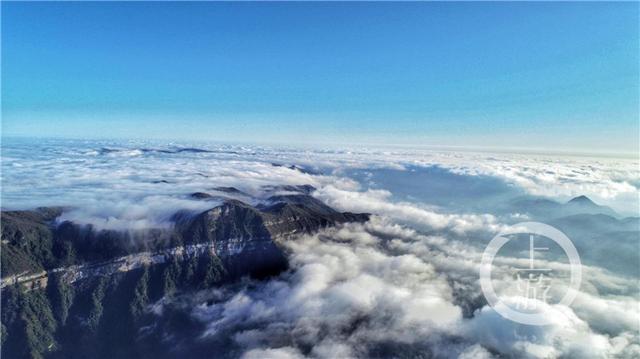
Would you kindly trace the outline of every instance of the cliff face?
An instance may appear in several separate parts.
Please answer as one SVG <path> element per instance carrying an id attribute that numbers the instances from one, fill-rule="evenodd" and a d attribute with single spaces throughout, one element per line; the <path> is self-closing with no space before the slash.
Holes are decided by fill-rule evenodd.
<path id="1" fill-rule="evenodd" d="M 279 243 L 295 239 L 295 235 L 314 232 L 321 228 L 351 221 L 366 221 L 369 215 L 338 212 L 309 195 L 312 190 L 309 186 L 288 187 L 285 194 L 269 196 L 256 207 L 235 199 L 223 198 L 223 203 L 201 213 L 176 213 L 172 229 L 153 229 L 137 232 L 97 231 L 91 227 L 68 222 L 56 223 L 54 219 L 62 213 L 62 208 L 46 208 L 29 211 L 2 211 L 2 355 L 8 357 L 139 357 L 144 353 L 135 345 L 135 334 L 144 321 L 146 305 L 174 293 L 207 288 L 248 275 L 258 278 L 276 274 L 287 268 L 287 258 Z M 212 198 L 201 194 L 195 198 L 208 201 Z"/>

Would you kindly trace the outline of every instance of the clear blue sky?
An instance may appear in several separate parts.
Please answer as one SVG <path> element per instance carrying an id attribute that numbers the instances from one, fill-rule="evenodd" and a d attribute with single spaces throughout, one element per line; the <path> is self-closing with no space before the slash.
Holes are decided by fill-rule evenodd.
<path id="1" fill-rule="evenodd" d="M 146 3 L 9 3 L 2 1 L 2 127 L 4 136 L 111 137 L 214 140 L 235 142 L 346 143 L 518 147 L 634 152 L 638 147 L 639 3 Z"/>

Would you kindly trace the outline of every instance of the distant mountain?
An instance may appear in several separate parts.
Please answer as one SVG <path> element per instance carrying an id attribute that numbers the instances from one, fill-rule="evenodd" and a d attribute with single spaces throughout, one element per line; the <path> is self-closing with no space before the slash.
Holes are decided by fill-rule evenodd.
<path id="1" fill-rule="evenodd" d="M 640 218 L 634 217 L 619 219 L 603 214 L 577 214 L 550 220 L 549 224 L 559 229 L 569 237 L 577 249 L 583 263 L 596 265 L 630 277 L 640 277 L 640 250 Z"/>
<path id="2" fill-rule="evenodd" d="M 582 214 L 576 214 L 558 218 L 551 221 L 553 223 L 564 226 L 571 226 L 584 232 L 597 232 L 626 231 L 638 231 L 640 226 L 640 217 L 629 217 L 624 219 L 620 219 L 604 214 L 592 214 L 584 213 Z"/>
<path id="3" fill-rule="evenodd" d="M 569 237 L 576 247 L 583 263 L 596 265 L 627 276 L 640 277 L 640 253 L 638 249 L 640 245 L 640 218 L 636 217 L 621 218 L 615 211 L 608 207 L 596 204 L 586 196 L 578 196 L 564 203 L 542 198 L 520 198 L 511 202 L 507 208 L 507 212 L 526 214 L 531 220 L 544 222 L 558 228 Z M 613 253 L 616 253 L 615 258 L 611 258 Z"/>
<path id="4" fill-rule="evenodd" d="M 219 186 L 217 187 L 213 187 L 212 190 L 221 192 L 229 194 L 233 194 L 238 195 L 245 196 L 249 197 L 250 196 L 246 193 L 234 187 L 231 187 Z"/>
<path id="5" fill-rule="evenodd" d="M 590 206 L 597 206 L 593 201 L 586 196 L 585 195 L 582 195 L 575 197 L 568 201 L 567 203 L 568 205 L 573 204 L 583 205 Z"/>
<path id="6" fill-rule="evenodd" d="M 596 204 L 590 199 L 587 196 L 581 195 L 570 200 L 563 206 L 564 210 L 571 212 L 578 213 L 591 214 L 603 214 L 614 217 L 618 217 L 618 214 L 614 210 L 609 207 Z"/>
<path id="7" fill-rule="evenodd" d="M 289 169 L 298 171 L 302 173 L 307 174 L 315 175 L 320 174 L 319 172 L 309 169 L 305 167 L 293 164 L 289 165 L 290 164 L 272 163 L 271 164 L 272 166 L 277 167 L 284 167 Z"/>
<path id="8" fill-rule="evenodd" d="M 534 218 L 541 219 L 549 219 L 568 216 L 578 214 L 602 214 L 613 217 L 618 218 L 619 214 L 609 207 L 596 204 L 586 196 L 578 196 L 565 203 L 557 202 L 549 199 L 539 198 L 520 198 L 513 200 L 509 203 L 509 211 L 518 213 L 527 214 Z"/>

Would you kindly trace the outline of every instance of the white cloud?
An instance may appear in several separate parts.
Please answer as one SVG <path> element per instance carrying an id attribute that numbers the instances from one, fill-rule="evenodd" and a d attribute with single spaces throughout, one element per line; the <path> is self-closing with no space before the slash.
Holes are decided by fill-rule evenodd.
<path id="1" fill-rule="evenodd" d="M 269 348 L 265 349 L 255 349 L 248 351 L 242 355 L 241 359 L 300 359 L 305 357 L 301 353 L 294 348 L 285 347 L 283 348 L 277 348 L 273 349 Z"/>
<path id="2" fill-rule="evenodd" d="M 3 207 L 22 208 L 50 205 L 69 205 L 77 207 L 61 218 L 112 229 L 136 229 L 165 226 L 169 217 L 179 209 L 204 210 L 215 203 L 190 200 L 187 194 L 199 191 L 208 192 L 217 186 L 233 186 L 259 197 L 262 185 L 311 184 L 319 189 L 314 195 L 339 210 L 376 213 L 367 224 L 351 224 L 287 242 L 292 270 L 273 279 L 215 290 L 213 306 L 201 301 L 190 309 L 192 316 L 207 326 L 199 339 L 204 341 L 217 336 L 230 336 L 245 358 L 360 357 L 389 350 L 403 354 L 430 353 L 438 357 L 490 357 L 494 354 L 517 357 L 640 357 L 638 289 L 637 278 L 624 278 L 595 267 L 584 266 L 582 291 L 571 307 L 552 306 L 549 311 L 566 319 L 545 327 L 523 327 L 505 320 L 489 307 L 483 307 L 477 282 L 481 251 L 472 244 L 483 243 L 502 227 L 492 214 L 452 213 L 425 203 L 417 204 L 394 199 L 392 189 L 366 190 L 345 174 L 349 168 L 393 168 L 401 171 L 411 166 L 437 165 L 468 176 L 486 175 L 499 177 L 532 193 L 559 198 L 585 194 L 621 210 L 637 209 L 640 179 L 636 160 L 624 160 L 423 151 L 321 151 L 279 150 L 257 147 L 208 146 L 209 152 L 168 153 L 142 150 L 149 145 L 130 144 L 117 151 L 99 151 L 104 144 L 87 143 L 3 148 Z M 507 269 L 522 262 L 519 258 L 500 258 L 496 263 L 496 287 L 507 287 Z M 315 175 L 284 167 L 273 167 L 270 162 L 299 164 L 324 171 L 325 175 Z M 546 264 L 562 272 L 567 265 L 551 262 Z M 464 317 L 468 308 L 479 309 L 472 318 Z M 162 306 L 155 306 L 154 313 L 163 315 Z"/>
<path id="3" fill-rule="evenodd" d="M 327 184 L 314 193 L 316 197 L 324 201 L 329 205 L 344 211 L 359 212 L 369 212 L 385 216 L 404 223 L 410 224 L 417 228 L 429 230 L 440 230 L 449 229 L 458 233 L 463 233 L 469 231 L 481 231 L 496 232 L 501 228 L 495 217 L 489 214 L 478 215 L 464 214 L 443 214 L 427 208 L 422 208 L 414 204 L 403 202 L 392 202 L 390 191 L 382 190 L 373 190 L 361 191 L 343 190 Z"/>
<path id="4" fill-rule="evenodd" d="M 488 306 L 480 307 L 472 318 L 463 318 L 460 299 L 453 292 L 458 289 L 465 289 L 464 295 L 479 294 L 478 279 L 479 251 L 473 247 L 441 237 L 426 236 L 381 217 L 374 217 L 370 222 L 363 224 L 349 224 L 311 236 L 306 236 L 285 244 L 290 252 L 292 270 L 272 280 L 253 283 L 210 306 L 198 306 L 193 314 L 208 325 L 203 338 L 211 338 L 233 332 L 236 345 L 243 348 L 246 356 L 261 355 L 300 355 L 313 358 L 368 357 L 376 350 L 396 350 L 399 356 L 413 352 L 429 352 L 438 357 L 469 357 L 492 358 L 492 353 L 512 357 L 631 358 L 638 352 L 638 297 L 582 291 L 573 306 L 549 305 L 546 312 L 553 324 L 545 326 L 527 326 L 508 321 Z M 594 272 L 587 290 L 608 290 L 606 283 L 615 277 L 586 266 L 586 276 Z M 498 271 L 507 269 L 520 259 L 507 258 L 497 263 Z M 547 263 L 558 270 L 566 264 Z"/>

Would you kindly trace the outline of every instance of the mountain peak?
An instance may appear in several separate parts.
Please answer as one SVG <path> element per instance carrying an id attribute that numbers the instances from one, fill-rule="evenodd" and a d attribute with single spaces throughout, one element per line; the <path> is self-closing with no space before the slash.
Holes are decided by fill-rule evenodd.
<path id="1" fill-rule="evenodd" d="M 570 203 L 585 205 L 596 205 L 591 199 L 584 195 L 580 195 L 580 196 L 575 197 L 568 201 L 567 204 L 572 204 Z"/>

